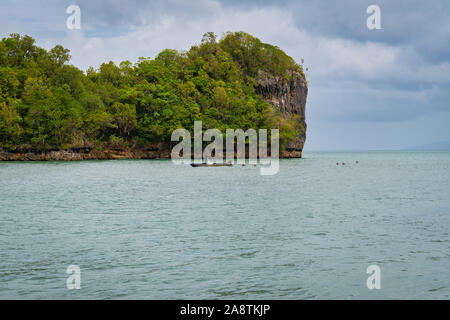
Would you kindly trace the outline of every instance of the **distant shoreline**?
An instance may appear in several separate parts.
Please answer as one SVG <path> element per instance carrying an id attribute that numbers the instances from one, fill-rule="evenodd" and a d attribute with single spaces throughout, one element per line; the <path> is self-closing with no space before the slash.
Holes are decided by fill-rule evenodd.
<path id="1" fill-rule="evenodd" d="M 407 152 L 429 153 L 436 152 L 450 152 L 450 149 L 434 150 L 430 150 L 408 149 L 389 149 L 385 150 L 379 149 L 381 150 L 304 150 L 303 153 L 355 153 L 362 152 L 367 153 L 388 152 L 396 153 Z"/>

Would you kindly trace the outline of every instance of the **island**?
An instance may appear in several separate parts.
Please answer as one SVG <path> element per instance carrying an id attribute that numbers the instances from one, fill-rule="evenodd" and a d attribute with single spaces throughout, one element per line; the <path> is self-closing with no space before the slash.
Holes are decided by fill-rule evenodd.
<path id="1" fill-rule="evenodd" d="M 228 128 L 279 129 L 280 158 L 301 158 L 306 136 L 305 110 L 308 87 L 303 65 L 296 62 L 278 47 L 264 43 L 246 32 L 227 32 L 220 40 L 213 32 L 207 32 L 199 43 L 184 52 L 168 49 L 161 52 L 154 58 L 141 58 L 136 62 L 124 61 L 117 65 L 113 62 L 103 63 L 98 69 L 90 68 L 85 72 L 70 64 L 70 51 L 59 45 L 49 50 L 36 46 L 33 38 L 26 35 L 12 34 L 0 41 L 0 161 L 127 159 L 143 159 L 170 158 L 171 143 L 171 133 L 178 128 L 193 129 L 194 121 L 203 121 L 203 128 L 216 128 L 224 132 Z"/>

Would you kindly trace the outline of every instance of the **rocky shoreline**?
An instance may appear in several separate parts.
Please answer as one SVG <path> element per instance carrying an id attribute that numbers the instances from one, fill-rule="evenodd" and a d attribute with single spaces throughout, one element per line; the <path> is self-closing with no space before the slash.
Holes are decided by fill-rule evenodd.
<path id="1" fill-rule="evenodd" d="M 38 151 L 18 152 L 4 151 L 0 151 L 0 161 L 70 161 L 93 160 L 106 160 L 129 159 L 170 159 L 171 155 L 171 151 L 153 150 L 105 150 L 101 151 L 97 150 L 82 151 L 64 150 Z M 301 158 L 301 151 L 295 150 L 290 151 L 280 151 L 280 158 Z"/>

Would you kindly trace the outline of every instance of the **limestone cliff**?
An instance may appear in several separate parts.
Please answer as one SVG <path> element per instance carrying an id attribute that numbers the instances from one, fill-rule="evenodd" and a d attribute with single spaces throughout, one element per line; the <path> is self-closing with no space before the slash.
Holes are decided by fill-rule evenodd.
<path id="1" fill-rule="evenodd" d="M 302 74 L 296 71 L 290 72 L 289 80 L 276 76 L 269 75 L 263 72 L 260 72 L 257 79 L 258 85 L 256 89 L 259 94 L 276 110 L 280 110 L 283 115 L 287 118 L 297 115 L 301 117 L 298 129 L 298 135 L 294 140 L 286 145 L 285 150 L 280 153 L 280 156 L 288 158 L 301 157 L 303 148 L 306 138 L 306 130 L 307 126 L 305 118 L 305 114 L 306 102 L 308 90 L 307 83 Z"/>

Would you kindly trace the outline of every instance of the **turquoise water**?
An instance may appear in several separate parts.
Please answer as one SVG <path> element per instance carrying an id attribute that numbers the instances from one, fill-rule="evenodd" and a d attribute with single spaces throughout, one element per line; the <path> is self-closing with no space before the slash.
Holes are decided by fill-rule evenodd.
<path id="1" fill-rule="evenodd" d="M 176 166 L 169 160 L 0 163 L 0 299 L 105 299 L 112 298 L 135 299 L 367 299 L 396 298 L 448 299 L 450 295 L 450 153 L 374 153 L 305 153 L 304 159 L 281 160 L 279 173 L 274 176 L 261 176 L 258 167 L 192 168 L 188 166 Z M 381 290 L 368 290 L 366 268 L 374 263 L 381 268 Z M 67 267 L 74 264 L 81 268 L 81 290 L 66 289 Z M 335 162 L 346 162 L 344 167 Z"/>

